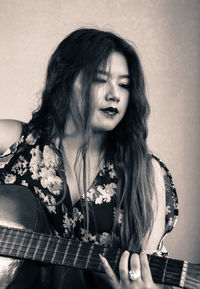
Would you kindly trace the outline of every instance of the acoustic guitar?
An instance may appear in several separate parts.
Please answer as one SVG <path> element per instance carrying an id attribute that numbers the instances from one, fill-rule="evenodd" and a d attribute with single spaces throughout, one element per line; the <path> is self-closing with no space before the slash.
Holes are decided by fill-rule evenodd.
<path id="1" fill-rule="evenodd" d="M 27 274 L 27 268 L 31 268 L 31 275 L 26 282 L 28 282 L 24 288 L 28 288 L 34 278 L 34 274 L 37 270 L 38 263 L 36 261 L 73 267 L 99 272 L 104 272 L 99 256 L 99 252 L 106 258 L 113 269 L 117 274 L 120 257 L 123 252 L 122 248 L 108 247 L 104 247 L 99 245 L 62 238 L 52 235 L 49 227 L 47 218 L 42 206 L 33 193 L 27 188 L 23 186 L 13 185 L 5 185 L 1 184 L 0 187 L 0 277 L 0 288 L 3 289 L 13 282 L 18 274 L 22 276 Z M 153 255 L 148 255 L 149 263 L 154 282 L 189 289 L 200 288 L 200 270 L 199 265 L 191 264 L 186 261 L 160 257 Z M 20 282 L 25 282 L 22 277 Z"/>

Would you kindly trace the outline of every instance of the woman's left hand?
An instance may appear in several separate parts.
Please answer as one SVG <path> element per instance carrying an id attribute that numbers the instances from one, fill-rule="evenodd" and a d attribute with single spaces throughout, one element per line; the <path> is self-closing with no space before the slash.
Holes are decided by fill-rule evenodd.
<path id="1" fill-rule="evenodd" d="M 101 260 L 102 260 L 103 266 L 113 289 L 152 289 L 159 288 L 159 286 L 158 286 L 153 282 L 149 265 L 147 257 L 147 255 L 143 252 L 140 254 L 135 254 L 135 253 L 130 256 L 130 252 L 126 251 L 122 254 L 119 265 L 119 268 L 120 282 L 110 266 L 108 262 L 104 257 L 100 256 Z M 129 259 L 130 257 L 130 270 L 128 269 Z"/>

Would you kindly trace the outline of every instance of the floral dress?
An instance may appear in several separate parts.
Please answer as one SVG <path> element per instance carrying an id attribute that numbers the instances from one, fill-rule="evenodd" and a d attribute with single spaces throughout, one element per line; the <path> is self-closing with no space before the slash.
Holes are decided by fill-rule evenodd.
<path id="1" fill-rule="evenodd" d="M 55 143 L 46 144 L 42 143 L 39 135 L 34 134 L 30 134 L 25 137 L 24 135 L 3 154 L 0 158 L 0 183 L 22 185 L 28 187 L 40 200 L 43 204 L 50 221 L 51 226 L 58 235 L 65 237 L 107 246 L 112 243 L 111 233 L 115 211 L 116 199 L 117 178 L 113 163 L 109 163 L 102 168 L 97 175 L 93 183 L 88 190 L 86 195 L 89 206 L 89 233 L 85 230 L 83 212 L 84 196 L 72 206 L 69 189 L 67 183 L 61 153 Z M 104 279 L 104 274 L 93 273 L 81 270 L 68 268 L 69 269 L 54 266 L 54 276 L 64 275 L 64 280 L 61 285 L 58 285 L 61 278 L 55 277 L 51 284 L 51 288 L 103 288 L 101 287 L 110 288 Z M 171 175 L 165 165 L 156 156 L 151 155 L 161 166 L 163 173 L 166 192 L 166 224 L 165 233 L 159 243 L 157 250 L 154 254 L 161 255 L 166 255 L 167 253 L 163 245 L 163 240 L 167 233 L 171 231 L 176 222 L 178 214 L 178 204 L 176 191 L 174 187 Z M 124 212 L 120 212 L 118 220 L 119 226 L 122 221 Z M 70 279 L 68 276 L 67 271 L 70 271 Z M 65 273 L 61 273 L 62 269 Z"/>

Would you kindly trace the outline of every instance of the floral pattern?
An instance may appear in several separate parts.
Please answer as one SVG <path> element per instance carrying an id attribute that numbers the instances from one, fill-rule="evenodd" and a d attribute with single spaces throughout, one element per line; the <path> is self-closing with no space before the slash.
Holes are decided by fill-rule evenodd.
<path id="1" fill-rule="evenodd" d="M 15 183 L 16 179 L 16 175 L 10 174 L 9 173 L 5 176 L 4 183 L 7 184 L 11 184 Z"/>
<path id="2" fill-rule="evenodd" d="M 87 195 L 87 200 L 90 201 L 94 202 L 96 204 L 101 204 L 104 202 L 110 203 L 112 197 L 116 194 L 116 187 L 117 187 L 116 183 L 111 183 L 109 184 L 104 184 L 92 187 L 88 190 Z M 84 195 L 82 196 L 83 200 L 85 198 Z"/>
<path id="3" fill-rule="evenodd" d="M 18 142 L 10 147 L 4 155 L 0 159 L 0 183 L 11 184 L 19 184 L 30 188 L 42 202 L 46 210 L 49 215 L 56 234 L 77 239 L 84 241 L 107 246 L 111 243 L 111 233 L 112 223 L 115 213 L 115 201 L 117 182 L 117 178 L 114 166 L 111 162 L 101 169 L 87 193 L 87 199 L 89 206 L 89 215 L 90 221 L 89 234 L 86 229 L 83 211 L 84 209 L 84 196 L 72 207 L 69 190 L 64 177 L 62 173 L 64 169 L 60 154 L 57 150 L 53 143 L 41 145 L 40 136 L 30 134 L 25 138 L 23 135 Z M 171 175 L 165 164 L 160 161 L 155 155 L 151 157 L 158 161 L 163 170 L 166 192 L 166 225 L 165 234 L 160 242 L 156 253 L 162 255 L 167 253 L 163 245 L 163 240 L 167 233 L 171 231 L 177 221 L 178 211 L 178 202 L 176 192 Z M 123 221 L 123 210 L 118 213 L 118 224 L 120 225 Z M 102 216 L 102 211 L 105 217 L 108 222 L 103 223 Z M 60 201 L 66 193 L 66 197 L 63 202 Z"/>
<path id="4" fill-rule="evenodd" d="M 21 176 L 22 176 L 27 172 L 28 168 L 28 163 L 24 157 L 23 156 L 19 156 L 19 160 L 18 161 L 12 168 L 12 172 L 19 174 Z"/>
<path id="5" fill-rule="evenodd" d="M 65 229 L 65 236 L 68 237 L 72 237 L 71 232 L 74 232 L 74 228 L 76 227 L 78 221 L 81 222 L 84 218 L 83 214 L 77 209 L 79 208 L 74 207 L 73 210 L 72 217 L 69 216 L 67 212 L 64 214 L 63 225 Z M 74 238 L 74 235 L 73 236 Z"/>

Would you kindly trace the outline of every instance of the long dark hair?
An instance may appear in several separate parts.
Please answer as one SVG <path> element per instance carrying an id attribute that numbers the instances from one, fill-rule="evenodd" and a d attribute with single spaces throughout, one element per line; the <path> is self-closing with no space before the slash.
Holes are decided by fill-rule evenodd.
<path id="1" fill-rule="evenodd" d="M 74 103 L 73 94 L 73 85 L 76 78 L 81 72 L 81 80 L 82 94 L 80 116 L 84 126 L 84 137 L 82 148 L 82 156 L 84 160 L 89 137 L 89 125 L 91 113 L 91 89 L 95 75 L 99 67 L 106 64 L 108 59 L 112 52 L 119 52 L 126 58 L 129 71 L 129 102 L 127 110 L 123 119 L 114 129 L 108 133 L 104 146 L 104 157 L 106 161 L 113 160 L 119 181 L 117 196 L 117 204 L 113 229 L 113 236 L 115 236 L 120 210 L 123 210 L 124 220 L 120 234 L 123 247 L 137 251 L 141 251 L 142 240 L 151 230 L 153 219 L 152 201 L 154 188 L 153 175 L 150 156 L 148 152 L 146 141 L 147 135 L 147 120 L 149 113 L 149 105 L 146 97 L 144 77 L 140 61 L 135 49 L 131 45 L 116 34 L 95 29 L 80 29 L 73 32 L 60 43 L 50 59 L 47 71 L 46 82 L 42 95 L 42 100 L 40 108 L 34 113 L 31 120 L 28 125 L 30 130 L 37 130 L 46 141 L 50 142 L 55 138 L 62 140 L 65 126 L 69 112 L 72 108 Z"/>

